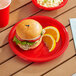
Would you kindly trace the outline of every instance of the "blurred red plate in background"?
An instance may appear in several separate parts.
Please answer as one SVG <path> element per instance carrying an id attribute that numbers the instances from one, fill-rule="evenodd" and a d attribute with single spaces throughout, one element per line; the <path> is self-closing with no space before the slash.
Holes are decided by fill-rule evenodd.
<path id="1" fill-rule="evenodd" d="M 42 6 L 36 2 L 38 1 L 36 0 L 32 0 L 33 4 L 38 7 L 44 10 L 56 10 L 64 6 L 65 6 L 65 4 L 69 1 L 67 0 L 63 0 L 63 2 L 59 5 L 55 7 L 46 7 Z"/>
<path id="2" fill-rule="evenodd" d="M 55 49 L 51 52 L 49 52 L 48 48 L 47 48 L 42 40 L 41 44 L 36 48 L 31 50 L 25 51 L 21 49 L 12 41 L 14 36 L 16 32 L 16 28 L 17 24 L 21 22 L 22 20 L 20 21 L 14 25 L 9 34 L 8 40 L 9 42 L 9 44 L 13 52 L 21 58 L 25 60 L 31 61 L 34 62 L 44 62 L 52 60 L 56 58 L 62 54 L 63 54 L 66 49 L 68 46 L 69 42 L 69 38 L 68 33 L 65 28 L 61 23 L 54 19 L 46 16 L 31 16 L 33 17 L 29 17 L 24 19 L 23 20 L 27 19 L 33 19 L 39 22 L 42 26 L 44 28 L 48 26 L 53 26 L 57 28 L 59 30 L 60 34 L 60 39 L 58 43 L 56 43 L 56 45 Z"/>

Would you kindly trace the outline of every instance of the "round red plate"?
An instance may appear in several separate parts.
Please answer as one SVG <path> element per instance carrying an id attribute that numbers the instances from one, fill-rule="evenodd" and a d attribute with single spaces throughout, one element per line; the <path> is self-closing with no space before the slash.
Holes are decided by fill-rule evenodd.
<path id="1" fill-rule="evenodd" d="M 47 10 L 55 10 L 60 8 L 64 6 L 68 1 L 69 0 L 63 0 L 63 1 L 59 6 L 53 7 L 44 7 L 38 4 L 37 1 L 38 0 L 32 0 L 33 4 L 42 9 Z"/>
<path id="2" fill-rule="evenodd" d="M 14 25 L 9 34 L 8 40 L 9 42 L 9 44 L 14 53 L 23 59 L 26 60 L 34 62 L 44 62 L 49 61 L 56 58 L 62 54 L 63 52 L 64 54 L 64 52 L 68 46 L 69 42 L 69 38 L 68 33 L 65 28 L 61 23 L 54 19 L 49 17 L 43 16 L 32 16 L 31 18 L 30 16 L 29 19 L 33 19 L 38 21 L 43 27 L 43 28 L 49 26 L 53 26 L 57 28 L 59 30 L 60 34 L 60 39 L 58 43 L 56 44 L 56 48 L 51 52 L 49 52 L 47 47 L 45 45 L 43 41 L 41 43 L 37 48 L 31 50 L 25 51 L 19 48 L 12 40 L 15 34 L 15 28 L 17 24 L 23 20 L 20 21 L 16 24 Z M 28 18 L 24 18 L 27 19 L 28 19 Z"/>

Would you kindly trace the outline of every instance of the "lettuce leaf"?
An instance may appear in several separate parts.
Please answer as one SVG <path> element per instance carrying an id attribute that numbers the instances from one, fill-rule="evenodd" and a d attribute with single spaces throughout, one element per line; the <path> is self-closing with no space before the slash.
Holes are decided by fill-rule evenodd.
<path id="1" fill-rule="evenodd" d="M 36 42 L 31 42 L 25 41 L 21 41 L 16 38 L 16 36 L 14 36 L 13 41 L 17 44 L 26 45 L 26 44 L 30 45 L 30 46 L 34 44 Z"/>
<path id="2" fill-rule="evenodd" d="M 21 40 L 20 42 L 16 37 L 17 36 L 14 36 L 13 41 L 17 43 L 15 44 L 21 44 Z"/>
<path id="3" fill-rule="evenodd" d="M 41 32 L 41 37 L 43 34 L 43 32 Z"/>

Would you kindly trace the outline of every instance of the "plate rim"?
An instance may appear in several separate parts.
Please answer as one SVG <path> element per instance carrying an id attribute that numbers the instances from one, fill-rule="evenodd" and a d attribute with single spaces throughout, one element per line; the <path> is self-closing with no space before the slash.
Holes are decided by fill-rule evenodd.
<path id="1" fill-rule="evenodd" d="M 8 40 L 10 47 L 15 54 L 21 58 L 25 60 L 26 60 L 34 62 L 44 62 L 52 60 L 58 57 L 64 53 L 64 52 L 68 46 L 69 42 L 69 36 L 67 30 L 66 32 L 66 28 L 58 21 L 50 17 L 46 16 L 30 16 L 32 17 L 28 17 L 21 20 L 14 25 L 11 30 L 8 37 Z M 55 55 L 51 58 L 47 59 L 47 58 L 42 61 L 43 60 L 38 60 L 40 59 L 34 60 L 35 59 L 31 60 L 29 57 L 25 57 L 24 55 L 17 50 L 16 53 L 13 49 L 13 48 L 10 43 L 10 38 L 9 40 L 10 36 L 10 35 L 12 31 L 15 27 L 17 24 L 26 19 L 32 18 L 33 17 L 43 17 L 51 19 L 54 21 L 55 21 L 61 25 L 62 25 L 62 26 L 65 30 L 65 33 L 67 34 L 65 34 L 67 38 L 66 39 L 66 43 L 64 44 L 68 44 L 64 47 L 63 47 L 61 52 L 60 53 L 58 52 L 59 53 Z M 19 54 L 17 53 L 19 52 Z M 63 50 L 63 48 L 64 48 L 64 49 Z"/>

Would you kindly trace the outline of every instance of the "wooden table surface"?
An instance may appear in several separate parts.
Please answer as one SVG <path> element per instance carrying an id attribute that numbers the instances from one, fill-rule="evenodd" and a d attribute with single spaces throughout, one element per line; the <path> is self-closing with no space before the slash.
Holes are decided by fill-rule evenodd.
<path id="1" fill-rule="evenodd" d="M 11 6 L 10 9 L 10 18 L 8 26 L 7 26 L 4 28 L 0 28 L 0 76 L 70 76 L 74 73 L 76 73 L 76 56 L 74 46 L 71 30 L 69 22 L 70 17 L 71 18 L 76 18 L 76 0 L 68 0 L 68 2 L 64 7 L 57 10 L 51 11 L 45 11 L 40 9 L 33 5 L 32 1 L 30 0 L 12 0 Z M 35 15 L 39 15 L 48 16 L 53 18 L 59 21 L 65 26 L 68 31 L 69 35 L 69 45 L 67 49 L 64 53 L 64 54 L 57 58 L 57 59 L 44 63 L 40 63 L 28 62 L 21 59 L 13 53 L 8 44 L 8 35 L 10 31 L 14 24 L 21 20 L 22 19 L 30 16 L 34 16 Z"/>

